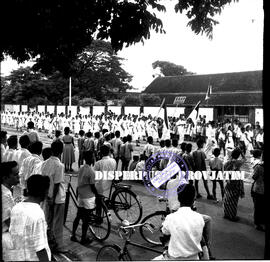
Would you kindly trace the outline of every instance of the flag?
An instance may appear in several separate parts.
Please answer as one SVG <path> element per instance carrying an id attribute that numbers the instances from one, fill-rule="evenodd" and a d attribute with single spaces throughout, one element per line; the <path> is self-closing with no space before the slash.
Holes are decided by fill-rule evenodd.
<path id="1" fill-rule="evenodd" d="M 164 123 L 167 129 L 169 129 L 168 119 L 167 112 L 167 108 L 165 103 L 165 99 L 164 102 L 162 106 L 162 107 L 164 110 Z"/>
<path id="2" fill-rule="evenodd" d="M 161 109 L 162 107 L 164 111 L 163 132 L 162 137 L 161 139 L 163 140 L 170 139 L 170 134 L 169 123 L 167 113 L 167 108 L 165 102 L 165 98 L 164 98 L 162 103 L 161 105 Z"/>
<path id="3" fill-rule="evenodd" d="M 202 101 L 199 101 L 194 108 L 190 114 L 187 119 L 189 118 L 194 122 L 192 123 L 196 124 L 196 121 L 198 117 L 199 110 L 199 106 L 201 102 Z"/>
<path id="4" fill-rule="evenodd" d="M 165 98 L 163 99 L 158 112 L 157 114 L 157 118 L 159 114 L 165 103 Z"/>
<path id="5" fill-rule="evenodd" d="M 209 83 L 206 95 L 205 100 L 208 100 L 209 99 L 211 94 L 212 94 L 212 87 Z"/>

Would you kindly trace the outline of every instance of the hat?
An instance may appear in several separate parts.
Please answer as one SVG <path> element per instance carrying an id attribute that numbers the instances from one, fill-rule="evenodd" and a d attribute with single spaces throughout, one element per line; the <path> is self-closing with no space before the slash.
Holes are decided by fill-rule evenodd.
<path id="1" fill-rule="evenodd" d="M 262 153 L 262 150 L 258 149 L 254 149 L 256 150 L 251 150 L 250 153 L 254 156 L 252 157 L 257 158 L 261 157 Z"/>

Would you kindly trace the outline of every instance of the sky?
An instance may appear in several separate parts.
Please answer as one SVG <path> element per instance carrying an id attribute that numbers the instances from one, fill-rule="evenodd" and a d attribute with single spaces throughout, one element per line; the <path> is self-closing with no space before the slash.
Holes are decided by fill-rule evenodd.
<path id="1" fill-rule="evenodd" d="M 189 71 L 199 74 L 207 74 L 259 70 L 263 70 L 263 22 L 264 18 L 263 5 L 263 0 L 240 0 L 236 3 L 232 3 L 226 6 L 221 14 L 214 18 L 220 22 L 214 27 L 213 38 L 211 41 L 206 35 L 196 35 L 187 24 L 188 20 L 185 15 L 174 12 L 174 5 L 175 1 L 166 1 L 167 12 L 157 14 L 162 20 L 166 34 L 157 34 L 152 31 L 150 40 L 145 40 L 144 44 L 138 43 L 122 50 L 118 52 L 118 55 L 126 59 L 123 65 L 124 69 L 134 77 L 130 84 L 138 91 L 144 90 L 153 80 L 153 74 L 158 72 L 152 68 L 152 63 L 157 60 L 168 61 L 183 66 Z M 1 74 L 4 76 L 10 74 L 11 70 L 19 68 L 19 65 L 15 61 L 8 59 L 1 64 Z"/>

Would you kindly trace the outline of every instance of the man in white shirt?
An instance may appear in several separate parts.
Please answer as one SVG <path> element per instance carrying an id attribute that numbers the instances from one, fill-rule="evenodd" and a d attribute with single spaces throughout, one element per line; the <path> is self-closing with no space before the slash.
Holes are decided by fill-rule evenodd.
<path id="1" fill-rule="evenodd" d="M 50 185 L 47 199 L 45 205 L 45 215 L 48 225 L 49 231 L 49 235 L 55 238 L 54 248 L 53 252 L 60 253 L 64 253 L 68 251 L 64 249 L 63 238 L 63 231 L 64 215 L 65 199 L 66 195 L 64 175 L 64 165 L 60 162 L 60 157 L 63 151 L 63 143 L 60 141 L 54 141 L 51 145 L 52 156 L 43 163 L 41 169 L 42 175 L 50 177 Z"/>
<path id="2" fill-rule="evenodd" d="M 51 254 L 48 243 L 47 236 L 47 226 L 44 214 L 40 206 L 40 204 L 44 199 L 49 186 L 49 179 L 40 175 L 33 175 L 28 179 L 27 184 L 29 195 L 26 200 L 15 205 L 11 212 L 10 226 L 9 230 L 13 244 L 13 248 L 8 250 L 6 261 L 51 261 Z"/>
<path id="3" fill-rule="evenodd" d="M 3 155 L 2 163 L 3 162 L 15 161 L 15 155 L 17 150 L 18 144 L 18 140 L 17 135 L 11 135 L 7 140 L 8 148 Z"/>
<path id="4" fill-rule="evenodd" d="M 114 160 L 115 158 L 117 165 L 120 158 L 120 147 L 122 143 L 122 142 L 120 138 L 120 131 L 117 130 L 115 133 L 115 137 L 111 140 L 113 150 Z"/>
<path id="5" fill-rule="evenodd" d="M 203 230 L 205 223 L 202 215 L 192 210 L 191 207 L 193 206 L 195 195 L 195 189 L 191 184 L 186 184 L 184 188 L 178 194 L 178 199 L 180 203 L 180 208 L 175 212 L 168 215 L 163 223 L 162 227 L 162 231 L 164 235 L 170 236 L 170 238 L 168 246 L 168 250 L 160 256 L 157 257 L 153 260 L 199 260 L 198 254 L 202 251 L 201 243 L 203 234 Z"/>
<path id="6" fill-rule="evenodd" d="M 116 162 L 114 158 L 109 157 L 109 154 L 110 150 L 108 146 L 104 145 L 102 145 L 100 149 L 101 155 L 102 155 L 102 159 L 96 162 L 94 166 L 94 170 L 103 172 L 104 171 L 115 171 L 116 169 Z M 112 182 L 112 180 L 104 180 L 102 179 L 97 181 L 96 186 L 98 193 L 102 195 L 108 190 L 110 189 Z"/>
<path id="7" fill-rule="evenodd" d="M 259 132 L 256 137 L 256 144 L 257 148 L 262 149 L 263 149 L 264 139 L 264 135 L 262 127 L 259 131 Z"/>
<path id="8" fill-rule="evenodd" d="M 14 161 L 10 161 L 12 162 L 5 162 L 0 164 L 0 171 L 2 179 L 1 183 L 2 207 L 2 248 L 3 260 L 6 261 L 7 259 L 7 249 L 11 248 L 13 244 L 12 243 L 10 236 L 8 232 L 10 223 L 10 215 L 11 211 L 15 204 L 15 202 L 11 192 L 12 186 L 17 185 L 19 182 L 19 171 L 17 163 Z"/>
<path id="9" fill-rule="evenodd" d="M 22 165 L 20 170 L 21 186 L 24 192 L 24 195 L 26 195 L 26 182 L 29 177 L 34 174 L 35 167 L 41 162 L 42 162 L 40 155 L 41 154 L 43 145 L 41 141 L 36 141 L 30 145 L 30 151 L 32 154 L 28 157 L 23 160 Z"/>
<path id="10" fill-rule="evenodd" d="M 14 160 L 18 163 L 19 167 L 19 169 L 21 168 L 23 160 L 31 155 L 30 150 L 29 152 L 28 148 L 30 144 L 30 140 L 28 136 L 26 135 L 22 135 L 19 140 L 19 145 L 20 143 L 21 148 L 16 151 L 15 158 Z"/>
<path id="11" fill-rule="evenodd" d="M 35 131 L 34 123 L 31 121 L 30 120 L 27 124 L 27 131 L 24 132 L 23 135 L 28 135 L 31 143 L 33 143 L 40 140 L 39 137 L 39 136 L 36 130 Z"/>
<path id="12" fill-rule="evenodd" d="M 6 150 L 7 137 L 7 133 L 6 131 L 2 131 L 1 129 L 0 133 L 1 145 L 1 162 L 3 162 L 3 157 Z"/>

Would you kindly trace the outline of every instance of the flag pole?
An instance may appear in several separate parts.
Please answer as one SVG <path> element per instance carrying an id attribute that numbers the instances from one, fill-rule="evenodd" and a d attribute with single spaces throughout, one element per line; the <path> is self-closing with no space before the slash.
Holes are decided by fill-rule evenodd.
<path id="1" fill-rule="evenodd" d="M 71 76 L 69 79 L 69 113 L 71 113 Z"/>
<path id="2" fill-rule="evenodd" d="M 165 102 L 165 98 L 163 98 L 163 99 L 158 112 L 156 116 L 156 118 L 157 118 Z"/>

